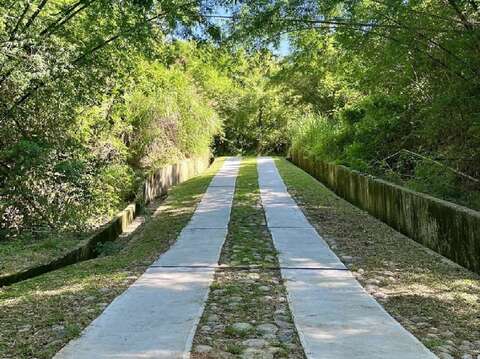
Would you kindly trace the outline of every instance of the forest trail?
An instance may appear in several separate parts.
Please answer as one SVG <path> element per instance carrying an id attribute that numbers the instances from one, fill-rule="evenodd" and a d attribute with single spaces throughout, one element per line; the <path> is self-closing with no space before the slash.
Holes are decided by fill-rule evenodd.
<path id="1" fill-rule="evenodd" d="M 120 296 L 85 330 L 80 338 L 73 341 L 58 353 L 56 358 L 188 358 L 192 349 L 193 338 L 203 312 L 216 269 L 223 266 L 218 265 L 220 253 L 229 229 L 230 215 L 240 163 L 239 158 L 229 158 L 213 180 L 189 223 L 183 230 L 176 243 L 155 262 L 125 293 Z M 365 291 L 312 226 L 289 194 L 273 160 L 266 157 L 257 159 L 258 180 L 262 205 L 265 211 L 266 223 L 278 252 L 279 268 L 286 288 L 288 305 L 293 315 L 293 323 L 298 333 L 306 358 L 354 358 L 366 359 L 378 358 L 427 359 L 436 357 L 394 319 Z M 278 329 L 275 324 L 264 324 L 253 322 L 243 324 L 244 334 L 261 336 L 244 341 L 252 345 L 239 357 L 246 358 L 277 358 L 273 343 Z M 204 351 L 202 358 L 217 358 L 210 346 L 201 346 Z M 249 266 L 258 273 L 258 265 Z M 244 270 L 243 265 L 230 270 Z M 238 340 L 242 341 L 246 336 L 240 336 Z M 238 356 L 226 353 L 232 358 Z"/>

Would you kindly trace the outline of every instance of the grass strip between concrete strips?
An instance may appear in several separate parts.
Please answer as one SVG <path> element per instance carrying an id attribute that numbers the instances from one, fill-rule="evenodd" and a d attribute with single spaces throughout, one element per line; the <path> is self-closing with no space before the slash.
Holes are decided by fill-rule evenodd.
<path id="1" fill-rule="evenodd" d="M 278 269 L 278 262 L 271 238 L 266 225 L 258 187 L 256 163 L 256 158 L 245 158 L 242 162 L 236 188 L 227 238 L 222 251 L 220 265 L 226 266 L 217 270 L 205 310 L 195 336 L 192 359 L 204 358 L 305 358 L 304 354 L 294 327 L 286 299 L 286 292 Z"/>

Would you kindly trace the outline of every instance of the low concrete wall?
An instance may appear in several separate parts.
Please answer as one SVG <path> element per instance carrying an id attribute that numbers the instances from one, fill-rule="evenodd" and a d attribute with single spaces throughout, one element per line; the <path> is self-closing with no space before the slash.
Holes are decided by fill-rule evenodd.
<path id="1" fill-rule="evenodd" d="M 189 159 L 181 161 L 175 164 L 165 166 L 155 171 L 146 178 L 143 188 L 143 196 L 141 200 L 144 204 L 148 204 L 152 200 L 166 193 L 169 188 L 190 178 L 204 171 L 211 164 L 210 157 L 208 154 L 194 159 Z"/>
<path id="2" fill-rule="evenodd" d="M 184 160 L 176 164 L 166 166 L 159 169 L 147 177 L 142 188 L 142 195 L 138 198 L 136 202 L 129 205 L 115 216 L 111 221 L 104 225 L 80 245 L 61 257 L 55 259 L 48 263 L 42 264 L 11 274 L 0 276 L 0 287 L 19 282 L 69 265 L 97 257 L 97 244 L 116 240 L 120 234 L 122 234 L 133 221 L 137 215 L 140 208 L 147 204 L 156 198 L 167 193 L 168 189 L 175 185 L 183 182 L 199 174 L 209 167 L 211 160 L 209 154 L 205 156 L 193 159 Z"/>
<path id="3" fill-rule="evenodd" d="M 326 185 L 341 197 L 386 223 L 400 232 L 457 263 L 480 274 L 480 212 L 475 211 L 434 197 L 413 191 L 405 188 L 350 169 L 344 166 L 328 163 L 299 151 L 293 151 L 289 154 L 292 162 Z"/>

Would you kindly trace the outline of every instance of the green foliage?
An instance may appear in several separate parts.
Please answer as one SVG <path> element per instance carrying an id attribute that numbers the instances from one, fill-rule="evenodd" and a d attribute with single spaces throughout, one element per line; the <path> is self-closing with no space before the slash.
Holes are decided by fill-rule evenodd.
<path id="1" fill-rule="evenodd" d="M 403 166 L 397 175 L 379 165 L 396 153 L 405 149 L 434 158 L 472 177 L 480 178 L 480 62 L 478 54 L 479 10 L 473 1 L 427 2 L 387 2 L 329 0 L 305 5 L 305 1 L 257 1 L 253 2 L 154 0 L 139 1 L 5 0 L 0 7 L 0 237 L 30 232 L 34 229 L 76 230 L 98 225 L 93 218 L 104 218 L 132 199 L 143 176 L 156 167 L 208 151 L 214 138 L 215 153 L 285 153 L 290 146 L 304 149 L 323 158 L 379 175 L 390 176 L 407 185 L 443 197 L 470 203 L 479 185 L 455 179 L 453 193 L 434 170 Z M 208 16 L 219 5 L 226 7 L 236 20 L 228 23 L 211 21 Z M 271 49 L 288 32 L 291 53 L 284 57 L 273 55 Z M 179 41 L 171 39 L 195 37 L 202 41 Z M 418 178 L 405 180 L 405 173 Z"/>
<path id="2" fill-rule="evenodd" d="M 179 159 L 201 154 L 208 150 L 214 135 L 218 134 L 221 127 L 219 119 L 215 111 L 194 85 L 189 75 L 177 68 L 168 68 L 159 63 L 140 62 L 138 76 L 126 90 L 121 104 L 115 110 L 114 118 L 119 122 L 127 118 L 127 127 L 123 135 L 131 152 L 127 161 L 136 167 L 146 169 L 152 169 Z"/>
<path id="3" fill-rule="evenodd" d="M 334 161 L 338 156 L 338 147 L 336 141 L 337 137 L 332 134 L 338 134 L 342 130 L 335 124 L 323 117 L 312 116 L 307 118 L 297 124 L 297 128 L 293 134 L 294 141 L 292 145 L 292 149 L 297 150 L 306 150 L 313 154 L 318 155 L 330 161 Z"/>
<path id="4" fill-rule="evenodd" d="M 306 10 L 300 2 L 274 2 L 275 6 L 271 8 L 274 14 L 289 14 L 293 18 L 300 18 L 310 21 L 310 27 L 301 22 L 283 22 L 270 13 L 276 24 L 270 25 L 269 36 L 275 36 L 277 27 L 296 30 L 291 36 L 292 52 L 286 59 L 278 80 L 286 85 L 291 85 L 295 103 L 312 107 L 318 119 L 306 121 L 293 135 L 293 148 L 302 148 L 327 160 L 342 163 L 359 170 L 390 178 L 396 177 L 400 183 L 425 192 L 477 208 L 474 198 L 480 190 L 477 182 L 461 181 L 459 176 L 449 182 L 433 169 L 424 170 L 421 163 L 417 169 L 410 168 L 411 161 L 401 168 L 398 162 L 394 168 L 400 172 L 396 175 L 378 164 L 400 151 L 409 150 L 437 160 L 470 176 L 480 178 L 479 126 L 480 62 L 476 51 L 479 33 L 478 22 L 478 11 L 472 2 L 451 2 L 441 5 L 423 1 L 404 3 L 387 2 L 383 3 L 365 1 L 348 4 L 342 1 L 332 0 Z M 264 13 L 264 9 L 252 5 L 253 12 L 243 19 L 243 27 L 255 26 L 250 20 Z M 407 180 L 405 174 L 414 177 Z"/>
<path id="5" fill-rule="evenodd" d="M 125 164 L 114 163 L 105 166 L 95 177 L 95 181 L 91 190 L 92 194 L 92 200 L 89 207 L 92 207 L 90 213 L 95 213 L 99 215 L 112 215 L 114 211 L 124 205 L 125 201 L 132 200 L 135 193 L 139 185 L 139 181 L 136 181 L 134 169 Z"/>
<path id="6" fill-rule="evenodd" d="M 217 48 L 209 44 L 196 45 L 192 43 L 179 42 L 174 46 L 170 47 L 165 54 L 166 61 L 176 68 L 180 67 L 192 76 L 204 95 L 215 109 L 223 123 L 223 135 L 216 138 L 215 149 L 218 153 L 284 153 L 289 145 L 289 134 L 292 124 L 309 111 L 303 106 L 294 106 L 289 103 L 289 97 L 290 93 L 286 87 L 276 85 L 275 77 L 281 69 L 281 63 L 280 59 L 272 55 L 271 51 L 266 50 L 247 52 L 241 45 L 233 49 L 225 47 Z"/>
<path id="7" fill-rule="evenodd" d="M 384 97 L 372 97 L 366 97 L 360 102 L 337 111 L 334 116 L 314 116 L 303 123 L 294 135 L 293 148 L 299 148 L 304 149 L 329 161 L 343 163 L 360 170 L 368 170 L 371 162 L 388 156 L 390 150 L 399 150 L 397 146 L 401 146 L 403 141 L 401 124 L 399 120 L 402 106 L 390 98 Z"/>
<path id="8" fill-rule="evenodd" d="M 176 75 L 165 67 L 158 73 L 153 60 L 159 53 L 158 44 L 180 27 L 196 27 L 201 21 L 198 3 L 178 1 L 73 1 L 67 0 L 9 1 L 0 5 L 0 237 L 7 237 L 42 230 L 76 230 L 98 225 L 102 220 L 132 199 L 143 173 L 156 166 L 207 151 L 213 135 L 218 132 L 218 121 L 213 109 L 198 95 L 188 76 L 178 83 L 173 79 Z M 161 127 L 160 121 L 169 116 L 179 135 L 173 137 Z M 163 154 L 162 139 L 167 139 L 169 144 Z M 144 116 L 143 120 L 129 115 Z M 145 90 L 156 87 L 155 92 Z"/>
<path id="9" fill-rule="evenodd" d="M 451 198 L 455 198 L 455 185 L 456 177 L 454 173 L 448 169 L 438 165 L 429 161 L 421 161 L 416 164 L 415 171 L 415 177 L 408 182 L 409 186 L 414 189 L 421 192 L 428 192 L 438 196 L 447 196 Z"/>
<path id="10" fill-rule="evenodd" d="M 11 163 L 11 170 L 2 185 L 2 202 L 4 217 L 4 231 L 20 231 L 40 224 L 55 229 L 69 230 L 86 226 L 93 226 L 110 216 L 127 202 L 133 200 L 144 174 L 161 166 L 182 159 L 203 154 L 208 151 L 213 139 L 221 130 L 219 116 L 188 73 L 179 68 L 167 66 L 161 63 L 140 58 L 121 88 L 114 88 L 111 95 L 100 98 L 97 106 L 78 107 L 77 114 L 68 130 L 61 135 L 69 145 L 57 148 L 43 138 L 41 142 L 22 140 L 7 150 L 1 152 L 6 163 Z"/>

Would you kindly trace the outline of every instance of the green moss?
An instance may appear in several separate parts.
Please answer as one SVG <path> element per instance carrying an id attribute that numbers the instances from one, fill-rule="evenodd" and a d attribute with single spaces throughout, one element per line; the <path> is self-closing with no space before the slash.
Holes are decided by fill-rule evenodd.
<path id="1" fill-rule="evenodd" d="M 242 352 L 243 348 L 241 345 L 235 344 L 228 344 L 226 350 L 228 352 L 234 354 L 240 354 Z"/>

